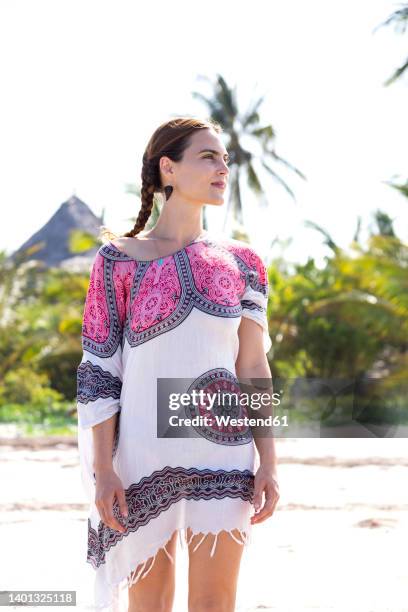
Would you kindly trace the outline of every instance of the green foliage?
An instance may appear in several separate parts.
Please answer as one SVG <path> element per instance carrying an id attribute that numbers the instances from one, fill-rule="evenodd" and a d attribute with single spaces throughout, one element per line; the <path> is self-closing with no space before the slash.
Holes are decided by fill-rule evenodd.
<path id="1" fill-rule="evenodd" d="M 79 345 L 78 350 L 69 352 L 67 351 L 63 352 L 55 351 L 44 356 L 41 360 L 40 365 L 41 371 L 46 373 L 50 381 L 51 386 L 62 394 L 66 398 L 73 401 L 76 399 L 77 387 L 76 377 L 77 373 L 77 368 L 81 360 L 82 354 Z M 81 329 L 77 332 L 80 336 Z"/>
<path id="2" fill-rule="evenodd" d="M 48 376 L 44 373 L 39 373 L 30 368 L 29 366 L 21 365 L 7 372 L 0 386 L 0 405 L 15 404 L 23 406 L 29 406 L 32 411 L 37 415 L 43 415 L 54 410 L 59 408 L 59 402 L 64 399 L 62 394 L 49 386 L 49 381 Z"/>
<path id="3" fill-rule="evenodd" d="M 376 212 L 377 231 L 372 233 L 365 248 L 354 239 L 348 252 L 339 248 L 322 228 L 316 227 L 331 250 L 324 266 L 319 268 L 311 258 L 304 264 L 288 265 L 281 257 L 268 265 L 270 292 L 268 307 L 269 329 L 273 344 L 270 354 L 271 376 L 286 379 L 324 377 L 362 379 L 375 371 L 378 382 L 375 392 L 369 389 L 358 401 L 369 402 L 370 411 L 387 409 L 390 419 L 402 419 L 406 413 L 406 389 L 404 385 L 408 372 L 407 340 L 408 324 L 408 247 L 397 237 L 387 216 Z M 76 422 L 76 371 L 81 359 L 81 333 L 84 302 L 89 282 L 89 273 L 78 274 L 58 269 L 45 270 L 31 262 L 11 264 L 0 254 L 0 422 L 17 422 L 30 427 L 30 431 L 69 432 Z M 319 411 L 319 402 L 314 398 L 309 399 L 315 410 Z M 302 411 L 296 407 L 297 418 L 302 418 Z"/>
<path id="4" fill-rule="evenodd" d="M 71 231 L 69 238 L 69 248 L 72 253 L 75 254 L 88 251 L 99 244 L 98 240 L 91 234 L 77 229 Z"/>
<path id="5" fill-rule="evenodd" d="M 270 328 L 273 344 L 272 365 L 277 376 L 354 377 L 370 369 L 386 347 L 395 356 L 404 354 L 408 329 L 408 248 L 388 229 L 386 235 L 371 235 L 366 251 L 358 243 L 353 243 L 351 253 L 347 254 L 337 247 L 323 269 L 317 268 L 313 259 L 302 265 L 296 265 L 293 273 L 288 272 L 282 265 L 271 264 L 269 271 L 271 293 L 269 303 Z"/>
<path id="6" fill-rule="evenodd" d="M 89 273 L 77 274 L 54 268 L 46 270 L 32 262 L 11 263 L 3 257 L 0 262 L 0 421 L 36 424 L 51 431 L 52 427 L 63 430 L 72 425 L 74 401 L 76 394 L 76 371 L 82 352 L 80 339 L 84 301 L 89 281 Z M 51 417 L 53 424 L 47 422 Z"/>

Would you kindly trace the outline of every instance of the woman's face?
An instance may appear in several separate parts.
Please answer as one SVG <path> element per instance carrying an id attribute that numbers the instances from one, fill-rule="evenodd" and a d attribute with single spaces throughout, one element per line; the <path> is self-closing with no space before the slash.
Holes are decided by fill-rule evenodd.
<path id="1" fill-rule="evenodd" d="M 183 160 L 179 162 L 173 162 L 167 157 L 161 157 L 163 176 L 163 186 L 171 184 L 174 188 L 170 199 L 180 199 L 198 204 L 222 204 L 224 200 L 225 188 L 229 177 L 228 160 L 229 156 L 222 142 L 217 133 L 210 129 L 199 129 L 193 134 L 189 147 L 184 151 Z M 211 183 L 216 182 L 222 183 L 224 187 L 217 187 Z M 169 172 L 164 173 L 165 169 Z"/>

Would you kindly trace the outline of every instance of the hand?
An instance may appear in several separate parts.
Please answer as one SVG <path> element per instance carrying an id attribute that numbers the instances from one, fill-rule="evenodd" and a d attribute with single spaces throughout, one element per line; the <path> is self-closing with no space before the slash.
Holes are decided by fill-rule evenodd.
<path id="1" fill-rule="evenodd" d="M 111 528 L 124 533 L 126 530 L 113 515 L 113 502 L 116 495 L 119 504 L 121 516 L 128 517 L 128 508 L 126 503 L 124 489 L 121 481 L 112 468 L 101 472 L 96 472 L 96 488 L 95 503 L 103 523 Z"/>
<path id="2" fill-rule="evenodd" d="M 277 503 L 280 497 L 276 470 L 266 467 L 261 464 L 258 469 L 255 475 L 254 486 L 254 498 L 255 514 L 251 516 L 251 524 L 261 523 L 272 515 L 275 509 Z M 265 491 L 265 503 L 261 509 L 262 497 L 263 491 Z"/>

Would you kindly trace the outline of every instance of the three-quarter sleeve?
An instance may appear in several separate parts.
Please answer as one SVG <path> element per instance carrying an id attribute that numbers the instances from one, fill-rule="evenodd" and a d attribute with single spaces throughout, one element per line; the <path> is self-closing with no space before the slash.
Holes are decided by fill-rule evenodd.
<path id="1" fill-rule="evenodd" d="M 265 353 L 269 353 L 272 343 L 269 333 L 267 313 L 269 290 L 268 276 L 266 267 L 261 258 L 252 248 L 246 247 L 245 260 L 247 267 L 244 293 L 241 297 L 242 316 L 253 320 L 259 324 L 263 330 L 263 344 Z"/>
<path id="2" fill-rule="evenodd" d="M 77 401 L 78 423 L 82 429 L 87 429 L 104 421 L 120 411 L 120 403 L 122 384 L 122 359 L 124 318 L 123 314 L 124 294 L 124 285 L 116 268 L 119 264 L 105 255 L 102 246 L 97 253 L 92 266 L 89 284 L 84 305 L 82 325 L 82 358 L 77 370 Z"/>

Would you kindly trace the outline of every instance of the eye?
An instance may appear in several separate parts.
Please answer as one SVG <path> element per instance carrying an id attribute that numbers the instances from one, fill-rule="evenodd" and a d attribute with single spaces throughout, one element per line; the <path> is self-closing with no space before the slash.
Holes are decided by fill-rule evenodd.
<path id="1" fill-rule="evenodd" d="M 203 159 L 213 159 L 213 154 L 208 154 L 203 157 Z M 224 160 L 227 166 L 229 166 L 230 162 L 230 159 L 226 160 Z"/>

